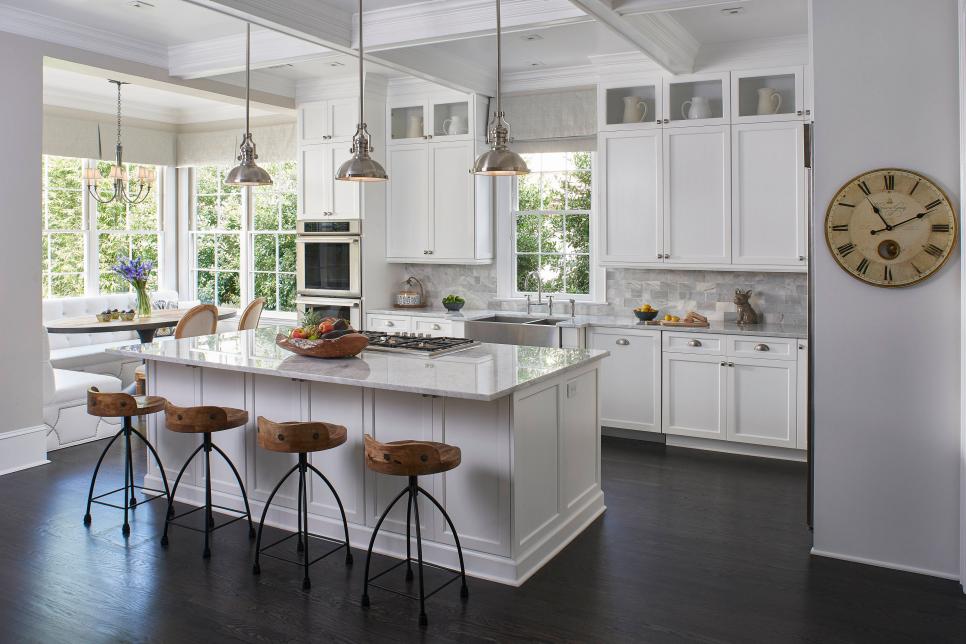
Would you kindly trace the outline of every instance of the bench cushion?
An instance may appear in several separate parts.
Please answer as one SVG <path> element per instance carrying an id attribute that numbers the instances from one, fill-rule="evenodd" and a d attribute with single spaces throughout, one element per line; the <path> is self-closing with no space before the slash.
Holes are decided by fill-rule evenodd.
<path id="1" fill-rule="evenodd" d="M 119 392 L 121 388 L 121 381 L 117 378 L 105 375 L 59 369 L 54 369 L 54 393 L 52 399 L 45 401 L 45 406 L 54 404 L 86 399 L 87 390 L 93 385 L 103 392 Z"/>
<path id="2" fill-rule="evenodd" d="M 107 349 L 138 344 L 137 338 L 109 342 L 54 349 L 50 350 L 50 361 L 53 367 L 59 369 L 77 369 L 102 364 L 110 364 L 123 362 L 127 359 L 120 356 L 106 353 Z"/>

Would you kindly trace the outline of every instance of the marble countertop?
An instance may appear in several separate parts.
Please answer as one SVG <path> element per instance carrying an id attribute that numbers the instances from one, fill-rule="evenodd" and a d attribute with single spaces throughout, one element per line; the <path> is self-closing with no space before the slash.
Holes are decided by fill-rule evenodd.
<path id="1" fill-rule="evenodd" d="M 678 332 L 713 333 L 767 337 L 796 338 L 807 338 L 807 329 L 805 325 L 772 323 L 744 326 L 738 326 L 735 322 L 711 320 L 709 327 L 700 328 L 688 327 L 664 327 L 657 325 L 643 325 L 632 315 L 607 316 L 589 315 L 579 315 L 573 318 L 558 316 L 553 318 L 560 318 L 559 326 L 579 328 L 593 326 L 617 328 L 659 330 Z M 483 310 L 464 310 L 457 314 L 450 314 L 443 309 L 378 309 L 367 312 L 373 314 L 443 318 L 454 321 L 467 321 L 495 315 L 526 317 L 524 313 L 509 311 Z M 533 316 L 538 316 L 540 312 L 535 312 Z"/>
<path id="2" fill-rule="evenodd" d="M 491 401 L 572 370 L 588 365 L 609 355 L 607 351 L 564 349 L 488 344 L 436 358 L 367 351 L 354 358 L 329 360 L 298 356 L 278 347 L 275 343 L 276 333 L 291 326 L 271 325 L 247 331 L 225 333 L 184 339 L 164 338 L 151 343 L 108 349 L 109 353 L 148 360 L 313 381 L 465 399 Z"/>

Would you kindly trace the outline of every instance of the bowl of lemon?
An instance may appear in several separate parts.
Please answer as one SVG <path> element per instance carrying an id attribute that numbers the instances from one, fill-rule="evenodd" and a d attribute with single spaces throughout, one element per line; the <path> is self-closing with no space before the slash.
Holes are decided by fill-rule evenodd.
<path id="1" fill-rule="evenodd" d="M 660 312 L 649 304 L 645 304 L 632 310 L 636 316 L 641 322 L 654 320 Z"/>

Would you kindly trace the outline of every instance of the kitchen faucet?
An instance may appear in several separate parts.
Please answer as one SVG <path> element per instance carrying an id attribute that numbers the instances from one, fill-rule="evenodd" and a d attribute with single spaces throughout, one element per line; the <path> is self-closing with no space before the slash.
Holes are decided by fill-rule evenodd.
<path id="1" fill-rule="evenodd" d="M 531 301 L 531 293 L 526 293 L 527 309 L 527 314 L 530 315 L 533 306 L 541 306 L 545 304 L 543 300 L 543 284 L 540 276 L 538 270 L 533 270 L 526 274 L 524 281 L 524 290 L 528 290 L 531 278 L 535 277 L 537 282 L 538 294 L 538 299 L 535 303 Z M 553 299 L 553 295 L 548 295 L 548 300 L 546 303 L 548 307 L 548 315 L 552 315 Z"/>

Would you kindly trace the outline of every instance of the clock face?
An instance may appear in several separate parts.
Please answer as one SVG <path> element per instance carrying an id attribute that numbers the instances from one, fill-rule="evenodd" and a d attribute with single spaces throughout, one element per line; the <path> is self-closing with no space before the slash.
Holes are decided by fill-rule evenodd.
<path id="1" fill-rule="evenodd" d="M 911 171 L 896 169 L 877 169 L 856 177 L 842 187 L 829 205 L 825 224 L 826 239 L 831 253 L 842 268 L 855 277 L 875 286 L 888 287 L 907 286 L 926 279 L 940 268 L 953 250 L 957 236 L 957 225 L 953 208 L 943 191 L 926 178 Z"/>

